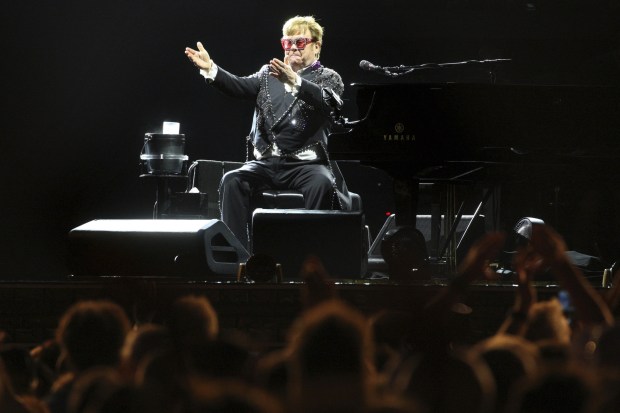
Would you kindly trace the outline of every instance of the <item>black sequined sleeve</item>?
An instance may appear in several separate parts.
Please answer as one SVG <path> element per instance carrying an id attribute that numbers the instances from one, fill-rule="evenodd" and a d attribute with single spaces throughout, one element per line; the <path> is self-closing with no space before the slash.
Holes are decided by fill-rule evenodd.
<path id="1" fill-rule="evenodd" d="M 223 93 L 232 97 L 251 100 L 255 100 L 258 94 L 260 87 L 260 78 L 265 70 L 267 70 L 267 66 L 263 66 L 260 70 L 252 75 L 243 77 L 234 75 L 218 66 L 218 71 L 216 76 L 211 85 Z"/>
<path id="2" fill-rule="evenodd" d="M 314 79 L 308 79 L 302 78 L 302 84 L 299 91 L 299 98 L 305 101 L 313 106 L 320 107 L 327 113 L 331 112 L 332 108 L 327 104 L 323 98 L 323 89 L 329 89 L 338 96 L 341 96 L 344 90 L 344 85 L 340 76 L 337 72 L 327 68 L 322 68 L 320 74 Z"/>

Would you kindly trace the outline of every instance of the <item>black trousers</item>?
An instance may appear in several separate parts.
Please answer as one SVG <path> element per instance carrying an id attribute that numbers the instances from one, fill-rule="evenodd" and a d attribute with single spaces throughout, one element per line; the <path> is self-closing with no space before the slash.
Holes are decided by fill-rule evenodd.
<path id="1" fill-rule="evenodd" d="M 302 161 L 273 157 L 262 160 L 246 162 L 241 168 L 226 173 L 220 182 L 219 195 L 221 218 L 246 248 L 250 245 L 249 238 L 251 231 L 251 216 L 253 209 L 250 202 L 252 196 L 255 192 L 267 189 L 282 190 L 298 190 L 304 195 L 305 209 L 330 209 L 334 208 L 335 192 L 335 179 L 327 164 L 314 161 Z"/>

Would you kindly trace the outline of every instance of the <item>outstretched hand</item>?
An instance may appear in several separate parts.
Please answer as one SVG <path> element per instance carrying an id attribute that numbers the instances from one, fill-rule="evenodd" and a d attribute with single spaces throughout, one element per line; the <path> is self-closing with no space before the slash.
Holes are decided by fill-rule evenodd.
<path id="1" fill-rule="evenodd" d="M 185 49 L 185 54 L 194 65 L 200 69 L 208 71 L 212 68 L 213 63 L 208 53 L 204 47 L 201 42 L 197 42 L 197 50 L 187 47 Z"/>
<path id="2" fill-rule="evenodd" d="M 276 58 L 270 60 L 269 65 L 269 74 L 277 79 L 281 82 L 287 84 L 291 86 L 295 85 L 297 75 L 288 62 L 288 57 L 284 57 L 284 62 Z"/>

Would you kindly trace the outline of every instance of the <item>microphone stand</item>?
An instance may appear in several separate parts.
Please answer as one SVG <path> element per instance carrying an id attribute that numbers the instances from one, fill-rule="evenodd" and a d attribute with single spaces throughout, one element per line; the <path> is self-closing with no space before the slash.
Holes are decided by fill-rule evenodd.
<path id="1" fill-rule="evenodd" d="M 383 67 L 385 76 L 395 77 L 399 77 L 413 72 L 417 70 L 435 69 L 474 64 L 487 64 L 505 62 L 511 61 L 513 59 L 501 58 L 496 59 L 474 60 L 469 60 L 458 62 L 436 63 L 426 63 L 417 65 L 407 66 L 403 65 Z"/>

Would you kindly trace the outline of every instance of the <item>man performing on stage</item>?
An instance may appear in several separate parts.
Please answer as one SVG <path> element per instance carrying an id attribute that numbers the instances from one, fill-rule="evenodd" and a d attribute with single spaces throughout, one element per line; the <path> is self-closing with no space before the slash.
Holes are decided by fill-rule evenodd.
<path id="1" fill-rule="evenodd" d="M 334 121 L 334 113 L 338 112 L 344 87 L 340 75 L 334 71 L 321 65 L 318 59 L 322 47 L 323 29 L 312 16 L 290 18 L 284 25 L 281 42 L 284 52 L 283 60 L 274 58 L 253 75 L 242 77 L 231 74 L 215 64 L 201 43 L 197 43 L 197 50 L 186 48 L 185 54 L 200 70 L 209 83 L 229 96 L 255 100 L 255 112 L 249 139 L 253 145 L 254 160 L 248 161 L 239 169 L 225 173 L 219 188 L 221 218 L 244 245 L 249 246 L 248 226 L 251 218 L 250 199 L 253 192 L 265 189 L 293 189 L 303 192 L 306 209 L 350 209 L 350 201 L 345 188 L 338 194 L 333 172 L 330 166 L 327 153 L 327 138 Z"/>

